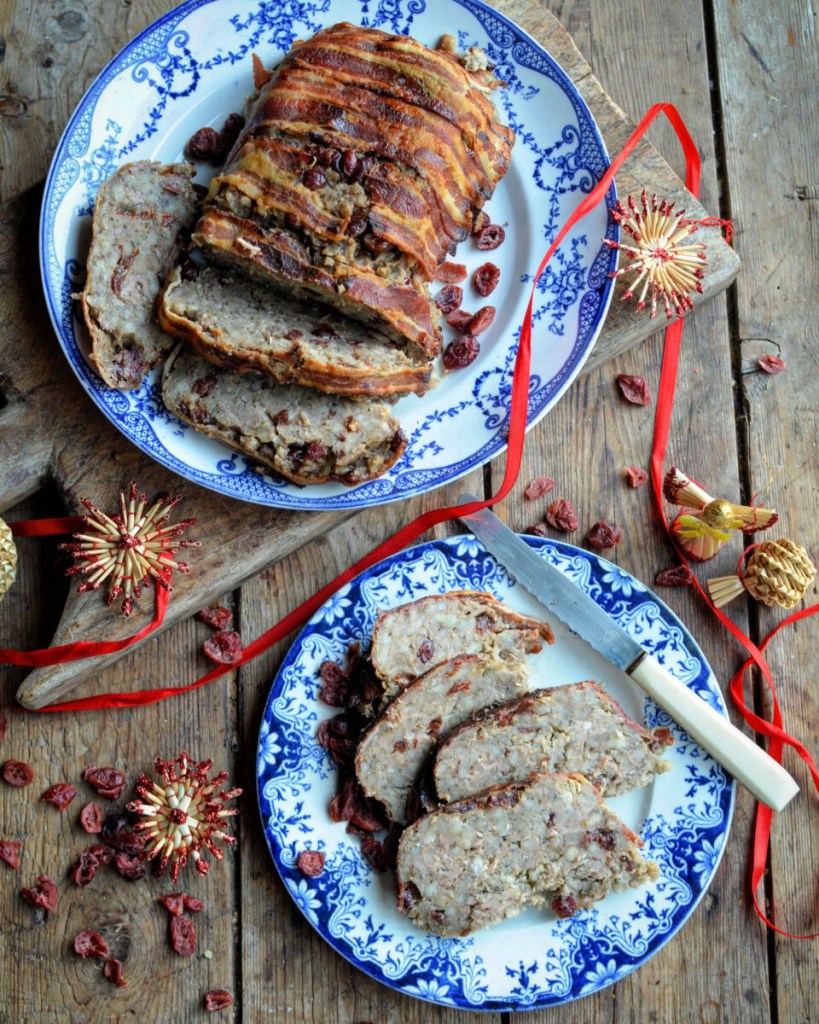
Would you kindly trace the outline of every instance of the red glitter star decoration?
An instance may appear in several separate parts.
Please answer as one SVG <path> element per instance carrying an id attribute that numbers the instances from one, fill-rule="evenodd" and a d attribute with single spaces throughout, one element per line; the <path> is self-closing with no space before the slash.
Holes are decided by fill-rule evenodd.
<path id="1" fill-rule="evenodd" d="M 130 802 L 126 807 L 143 818 L 133 828 L 144 836 L 146 844 L 139 857 L 144 860 L 160 859 L 155 873 L 161 877 L 170 864 L 170 877 L 175 883 L 189 859 L 193 861 L 199 874 L 206 875 L 210 865 L 202 854 L 207 851 L 218 860 L 223 860 L 224 852 L 215 845 L 217 841 L 232 845 L 236 845 L 236 838 L 222 829 L 223 819 L 238 814 L 238 809 L 224 809 L 225 802 L 241 795 L 240 788 L 217 791 L 228 778 L 224 771 L 209 779 L 213 763 L 210 759 L 197 763 L 183 751 L 177 759 L 171 761 L 155 760 L 154 771 L 160 778 L 159 784 L 143 774 L 139 777 L 135 788 L 140 799 Z"/>
<path id="2" fill-rule="evenodd" d="M 662 297 L 667 318 L 671 320 L 675 312 L 680 317 L 694 308 L 690 293 L 703 291 L 701 280 L 704 276 L 703 266 L 706 260 L 704 243 L 680 244 L 696 230 L 699 224 L 684 218 L 684 211 L 674 213 L 674 204 L 665 199 L 659 201 L 654 194 L 650 200 L 645 190 L 641 194 L 639 206 L 632 196 L 627 196 L 626 207 L 618 200 L 611 216 L 634 241 L 620 242 L 603 239 L 605 245 L 622 251 L 631 262 L 609 275 L 615 278 L 632 271 L 637 275 L 621 298 L 626 300 L 637 293 L 637 308 L 642 311 L 646 306 L 647 294 L 651 290 L 651 320 L 657 315 L 658 301 Z"/>
<path id="3" fill-rule="evenodd" d="M 143 587 L 153 578 L 168 591 L 172 590 L 169 581 L 170 571 L 176 569 L 184 573 L 190 572 L 188 564 L 171 558 L 180 548 L 201 546 L 201 542 L 179 539 L 186 529 L 195 524 L 196 519 L 187 519 L 171 525 L 168 520 L 182 498 L 160 498 L 148 509 L 146 495 L 139 494 L 133 481 L 129 489 L 127 503 L 124 491 L 120 493 L 120 513 L 109 516 L 86 499 L 81 500 L 88 513 L 82 517 L 88 532 L 74 534 L 74 542 L 63 544 L 61 548 L 70 552 L 77 561 L 67 571 L 68 575 L 84 574 L 88 577 L 77 587 L 80 592 L 99 589 L 107 580 L 108 588 L 106 600 L 109 605 L 123 594 L 122 611 L 125 616 L 130 615 Z"/>

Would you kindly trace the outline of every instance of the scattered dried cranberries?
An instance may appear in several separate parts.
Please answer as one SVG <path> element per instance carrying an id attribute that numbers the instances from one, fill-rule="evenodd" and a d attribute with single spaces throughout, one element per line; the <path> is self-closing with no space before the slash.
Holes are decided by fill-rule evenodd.
<path id="1" fill-rule="evenodd" d="M 577 515 L 573 506 L 567 499 L 560 497 L 552 502 L 547 510 L 545 518 L 548 524 L 555 529 L 565 532 L 572 532 L 577 529 L 578 523 Z"/>
<path id="2" fill-rule="evenodd" d="M 19 865 L 19 854 L 22 844 L 20 841 L 6 840 L 0 840 L 0 858 L 8 864 L 11 868 L 16 869 Z"/>
<path id="3" fill-rule="evenodd" d="M 127 783 L 125 775 L 121 770 L 111 767 L 94 767 L 88 766 L 83 771 L 81 777 L 96 789 L 100 795 L 110 799 L 118 799 L 125 790 Z"/>
<path id="4" fill-rule="evenodd" d="M 655 577 L 655 583 L 660 586 L 677 587 L 687 586 L 691 584 L 693 580 L 693 575 L 690 569 L 687 565 L 679 565 L 679 566 L 662 570 L 657 573 Z"/>
<path id="5" fill-rule="evenodd" d="M 103 819 L 102 810 L 96 802 L 91 801 L 82 808 L 79 818 L 81 825 L 86 832 L 90 834 L 97 834 L 101 832 L 103 827 Z"/>
<path id="6" fill-rule="evenodd" d="M 461 306 L 463 295 L 463 289 L 458 285 L 454 284 L 450 284 L 442 288 L 435 299 L 435 303 L 442 313 L 449 314 Z"/>
<path id="7" fill-rule="evenodd" d="M 588 531 L 586 537 L 590 545 L 599 550 L 604 550 L 612 547 L 619 543 L 622 539 L 622 531 L 616 524 L 601 520 L 592 526 Z"/>
<path id="8" fill-rule="evenodd" d="M 524 492 L 526 498 L 532 500 L 536 499 L 541 497 L 553 489 L 555 482 L 550 476 L 543 476 L 534 478 L 527 487 Z"/>
<path id="9" fill-rule="evenodd" d="M 181 914 L 170 919 L 170 933 L 171 945 L 175 952 L 181 956 L 192 956 L 196 949 L 196 931 L 193 922 L 187 917 Z"/>
<path id="10" fill-rule="evenodd" d="M 629 486 L 636 489 L 644 485 L 647 481 L 648 477 L 646 471 L 642 468 L 630 465 L 625 467 L 625 471 Z"/>
<path id="11" fill-rule="evenodd" d="M 476 237 L 476 245 L 478 249 L 486 251 L 496 249 L 502 244 L 505 239 L 505 231 L 500 225 L 489 223 L 481 228 Z"/>
<path id="12" fill-rule="evenodd" d="M 317 877 L 323 873 L 325 861 L 325 856 L 323 852 L 316 850 L 304 850 L 297 856 L 296 865 L 301 873 L 308 877 Z"/>
<path id="13" fill-rule="evenodd" d="M 500 270 L 495 264 L 488 262 L 477 268 L 473 274 L 472 283 L 475 290 L 482 297 L 488 296 L 498 285 L 500 274 Z"/>
<path id="14" fill-rule="evenodd" d="M 127 983 L 122 974 L 123 965 L 121 961 L 115 958 L 108 958 L 103 965 L 103 976 L 113 984 L 119 987 L 126 987 Z"/>
<path id="15" fill-rule="evenodd" d="M 438 266 L 433 275 L 433 279 L 444 283 L 458 283 L 464 280 L 467 275 L 467 269 L 465 265 L 446 261 Z"/>
<path id="16" fill-rule="evenodd" d="M 37 878 L 37 883 L 34 887 L 21 889 L 21 896 L 35 906 L 51 911 L 55 909 L 58 901 L 58 891 L 56 883 L 51 877 L 42 875 Z"/>
<path id="17" fill-rule="evenodd" d="M 109 954 L 109 948 L 106 942 L 99 932 L 89 929 L 77 933 L 74 940 L 74 950 L 82 959 L 97 958 L 106 958 Z"/>
<path id="18" fill-rule="evenodd" d="M 41 796 L 42 801 L 51 803 L 60 810 L 65 810 L 77 795 L 77 790 L 68 783 L 60 782 L 52 785 Z"/>
<path id="19" fill-rule="evenodd" d="M 496 311 L 494 306 L 485 306 L 478 310 L 469 323 L 466 333 L 475 337 L 489 328 L 494 320 Z"/>
<path id="20" fill-rule="evenodd" d="M 242 643 L 240 635 L 234 630 L 217 632 L 203 644 L 203 652 L 210 660 L 218 664 L 232 664 L 238 661 L 242 653 Z"/>
<path id="21" fill-rule="evenodd" d="M 777 374 L 783 372 L 786 368 L 786 363 L 779 357 L 772 354 L 768 354 L 758 359 L 758 365 L 761 370 L 769 374 Z"/>
<path id="22" fill-rule="evenodd" d="M 3 764 L 1 774 L 6 783 L 14 787 L 21 788 L 30 785 L 34 780 L 34 772 L 30 765 L 24 762 L 10 759 Z"/>
<path id="23" fill-rule="evenodd" d="M 471 334 L 464 334 L 450 343 L 444 351 L 442 359 L 444 367 L 448 370 L 460 369 L 470 365 L 480 352 L 480 346 L 476 339 Z"/>
<path id="24" fill-rule="evenodd" d="M 204 999 L 204 1009 L 207 1011 L 216 1011 L 230 1007 L 233 1003 L 233 998 L 231 994 L 225 990 L 213 990 L 205 994 Z"/>
<path id="25" fill-rule="evenodd" d="M 222 606 L 212 605 L 202 609 L 196 614 L 196 618 L 205 623 L 216 631 L 222 631 L 230 628 L 233 620 L 233 614 L 230 609 Z"/>
<path id="26" fill-rule="evenodd" d="M 645 380 L 638 376 L 623 374 L 619 374 L 616 379 L 624 398 L 631 403 L 645 406 L 651 403 L 651 393 Z"/>

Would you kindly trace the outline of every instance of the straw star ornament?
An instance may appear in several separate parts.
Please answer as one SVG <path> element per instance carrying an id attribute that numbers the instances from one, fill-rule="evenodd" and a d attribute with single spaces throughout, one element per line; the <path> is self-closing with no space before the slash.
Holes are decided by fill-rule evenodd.
<path id="1" fill-rule="evenodd" d="M 697 224 L 684 218 L 685 211 L 674 212 L 674 204 L 665 199 L 658 201 L 656 194 L 650 200 L 645 190 L 641 194 L 639 205 L 629 194 L 625 206 L 618 200 L 611 216 L 633 240 L 617 242 L 605 238 L 601 241 L 610 248 L 619 249 L 632 262 L 619 268 L 610 275 L 615 278 L 631 272 L 636 275 L 622 296 L 623 301 L 637 294 L 637 309 L 644 310 L 650 293 L 650 319 L 656 318 L 659 299 L 663 302 L 667 319 L 672 319 L 674 313 L 681 317 L 694 307 L 691 292 L 703 292 L 702 283 L 706 259 L 704 243 L 681 244 L 697 229 Z"/>
<path id="2" fill-rule="evenodd" d="M 108 587 L 106 601 L 109 605 L 123 595 L 122 611 L 125 616 L 132 614 L 134 602 L 140 597 L 142 589 L 152 578 L 170 593 L 172 589 L 168 581 L 170 570 L 176 569 L 184 573 L 190 572 L 188 564 L 171 558 L 182 547 L 200 547 L 202 542 L 180 539 L 187 528 L 195 524 L 196 519 L 187 519 L 174 524 L 169 522 L 170 516 L 182 498 L 159 498 L 149 508 L 145 494 L 139 494 L 135 484 L 131 483 L 127 499 L 124 491 L 120 492 L 120 512 L 109 516 L 86 499 L 81 500 L 88 513 L 83 516 L 86 532 L 74 534 L 74 541 L 60 546 L 70 552 L 77 562 L 66 571 L 71 576 L 83 573 L 87 578 L 77 587 L 80 592 L 99 589 L 106 582 Z"/>

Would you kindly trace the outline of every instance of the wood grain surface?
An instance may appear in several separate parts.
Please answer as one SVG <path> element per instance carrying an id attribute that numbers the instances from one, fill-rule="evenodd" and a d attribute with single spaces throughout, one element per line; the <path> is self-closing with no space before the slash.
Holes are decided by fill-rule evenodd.
<path id="1" fill-rule="evenodd" d="M 447 1024 L 505 1020 L 505 1015 L 459 1013 L 397 995 L 344 962 L 310 927 L 276 877 L 264 841 L 255 804 L 255 748 L 261 712 L 286 642 L 226 677 L 187 696 L 143 709 L 71 715 L 12 712 L 0 756 L 30 761 L 38 775 L 29 791 L 0 786 L 0 837 L 24 841 L 19 871 L 0 869 L 0 1023 L 141 1020 L 171 1024 L 208 1019 L 303 1024 Z M 699 144 L 703 159 L 702 207 L 733 219 L 742 271 L 734 286 L 699 306 L 686 326 L 668 457 L 720 496 L 748 502 L 756 494 L 781 511 L 780 531 L 819 555 L 819 492 L 816 463 L 816 337 L 815 24 L 804 5 L 702 3 L 504 0 L 495 5 L 548 45 L 580 86 L 601 124 L 612 153 L 629 132 L 605 94 L 634 121 L 656 100 L 674 101 Z M 60 514 L 92 485 L 115 492 L 132 471 L 146 489 L 161 485 L 164 471 L 139 458 L 86 400 L 57 355 L 35 276 L 37 192 L 19 193 L 43 177 L 56 139 L 82 89 L 123 41 L 171 5 L 70 0 L 62 4 L 7 4 L 0 9 L 2 95 L 26 99 L 26 111 L 0 100 L 0 195 L 11 200 L 0 208 L 0 351 L 4 408 L 0 409 L 0 492 L 8 519 Z M 713 884 L 685 927 L 639 970 L 607 990 L 564 1007 L 513 1015 L 522 1024 L 599 1024 L 603 1021 L 808 1022 L 819 1014 L 816 945 L 773 936 L 756 918 L 747 888 L 747 859 L 755 807 L 747 792 L 738 791 L 731 835 Z M 239 846 L 205 878 L 186 876 L 183 887 L 204 900 L 198 956 L 182 960 L 167 945 L 167 917 L 155 897 L 176 887 L 152 878 L 130 885 L 104 871 L 84 890 L 67 881 L 65 870 L 89 841 L 77 824 L 78 808 L 93 795 L 81 782 L 79 799 L 63 814 L 37 800 L 48 784 L 64 779 L 76 783 L 85 764 L 116 764 L 134 775 L 184 748 L 225 768 L 245 791 L 237 824 Z M 655 409 L 624 405 L 613 381 L 618 372 L 640 373 L 656 393 L 663 339 L 623 304 L 615 303 L 605 333 L 579 381 L 528 438 L 519 483 L 499 512 L 514 528 L 525 529 L 544 510 L 521 493 L 532 476 L 548 473 L 579 511 L 577 541 L 598 517 L 620 523 L 625 539 L 608 557 L 647 583 L 673 559 L 646 488 L 631 490 L 622 479 L 625 464 L 648 465 Z M 290 553 L 265 547 L 280 513 L 231 507 L 218 535 L 229 547 L 207 591 L 231 604 L 245 640 L 256 636 L 415 514 L 453 501 L 464 488 L 490 493 L 503 472 L 503 460 L 423 499 L 362 512 L 344 522 L 293 516 Z M 817 801 L 798 758 L 786 751 L 785 762 L 806 790 L 775 822 L 771 862 L 763 893 L 781 925 L 797 932 L 817 929 Z M 52 542 L 21 541 L 20 579 L 0 607 L 0 645 L 41 646 L 92 605 L 80 603 L 60 627 L 60 608 L 68 590 Z M 188 681 L 209 667 L 199 652 L 208 629 L 190 618 L 195 598 L 164 634 L 109 665 L 89 667 L 84 694 Z M 787 728 L 817 752 L 818 701 L 814 677 L 815 620 L 807 620 L 774 639 L 768 653 Z M 690 589 L 660 593 L 697 639 L 719 680 L 727 682 L 744 655 Z M 632 178 L 618 182 L 621 193 L 662 180 L 678 196 L 682 160 L 673 134 L 660 124 L 649 136 L 665 160 L 645 148 Z M 70 942 L 83 926 L 101 929 L 124 962 L 128 988 L 117 989 L 101 979 L 98 965 L 74 958 Z M 18 888 L 51 873 L 61 884 L 58 910 L 46 918 L 20 899 Z M 783 614 L 743 599 L 728 607 L 732 619 L 759 641 Z M 740 545 L 734 543 L 695 572 L 702 580 L 733 571 Z M 232 1011 L 207 1016 L 200 1004 L 209 988 L 227 988 L 237 997 Z M 225 501 L 175 481 L 186 493 L 185 511 L 200 517 Z M 52 25 L 66 11 L 86 32 L 71 43 L 55 42 Z M 773 378 L 758 373 L 754 358 L 776 352 L 789 366 Z M 9 704 L 24 681 L 22 670 L 2 669 L 2 700 Z M 263 555 L 243 576 L 234 576 L 237 552 L 262 547 Z M 768 701 L 755 677 L 747 688 L 761 709 Z M 609 331 L 629 340 L 621 347 L 605 348 Z M 181 580 L 171 608 L 191 599 Z M 45 38 L 55 63 L 38 66 Z M 555 17 L 568 29 L 583 58 L 557 26 Z"/>

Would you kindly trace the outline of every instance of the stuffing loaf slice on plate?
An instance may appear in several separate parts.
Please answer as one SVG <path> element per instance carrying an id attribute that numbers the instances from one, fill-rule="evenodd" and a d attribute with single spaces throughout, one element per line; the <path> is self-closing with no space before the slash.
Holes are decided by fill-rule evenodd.
<path id="1" fill-rule="evenodd" d="M 381 801 L 393 822 L 402 823 L 417 816 L 412 812 L 413 798 L 428 756 L 433 752 L 440 736 L 444 736 L 474 711 L 522 693 L 526 689 L 529 673 L 526 661 L 512 654 L 503 658 L 463 655 L 446 662 L 417 678 L 398 694 L 365 732 L 358 745 L 355 764 L 357 778 L 367 796 Z"/>
<path id="2" fill-rule="evenodd" d="M 149 369 L 161 362 L 175 343 L 161 328 L 156 319 L 157 300 L 166 277 L 186 243 L 198 212 L 198 199 L 192 181 L 194 169 L 190 164 L 165 164 L 141 161 L 123 165 L 99 187 L 96 199 L 86 281 L 81 298 L 82 312 L 92 340 L 91 361 L 107 385 L 120 389 L 138 389 Z"/>
<path id="3" fill-rule="evenodd" d="M 159 304 L 159 322 L 167 332 L 187 342 L 197 353 L 217 365 L 265 373 L 282 383 L 294 383 L 331 393 L 353 396 L 384 396 L 411 392 L 421 394 L 428 389 L 432 371 L 430 362 L 417 360 L 379 333 L 330 309 L 277 294 L 260 282 L 220 273 L 209 266 L 193 277 L 174 270 Z"/>
<path id="4" fill-rule="evenodd" d="M 165 405 L 182 420 L 244 454 L 267 465 L 286 478 L 302 485 L 339 481 L 350 486 L 371 479 L 386 471 L 401 455 L 407 442 L 387 403 L 376 401 L 356 401 L 293 385 L 282 385 L 265 376 L 218 368 L 181 344 L 168 358 L 163 375 L 162 392 Z"/>
<path id="5" fill-rule="evenodd" d="M 512 917 L 528 906 L 550 906 L 561 918 L 588 907 L 611 892 L 638 886 L 658 876 L 658 866 L 641 856 L 641 840 L 606 806 L 595 787 L 579 774 L 535 774 L 525 781 L 501 785 L 423 816 L 404 831 L 399 844 L 397 867 L 399 909 L 419 927 L 442 936 L 461 936 Z"/>
<path id="6" fill-rule="evenodd" d="M 429 49 L 411 38 L 341 23 L 297 43 L 258 91 L 245 127 L 220 174 L 214 178 L 193 239 L 211 256 L 295 294 L 317 298 L 379 329 L 426 360 L 440 352 L 441 334 L 427 290 L 436 267 L 469 232 L 508 166 L 514 134 L 499 122 L 487 93 L 501 83 L 488 71 L 469 71 L 454 53 Z"/>
<path id="7" fill-rule="evenodd" d="M 590 780 L 604 795 L 615 796 L 643 786 L 671 767 L 661 753 L 672 741 L 667 729 L 648 730 L 626 715 L 621 706 L 595 682 L 587 681 L 553 688 L 532 691 L 493 707 L 482 709 L 444 735 L 435 753 L 433 770 L 436 794 L 445 802 L 456 801 L 494 785 L 527 777 L 531 772 L 578 772 Z"/>
<path id="8" fill-rule="evenodd" d="M 553 643 L 553 633 L 546 623 L 519 614 L 501 603 L 490 594 L 474 591 L 452 591 L 445 594 L 428 596 L 379 613 L 373 629 L 371 659 L 376 673 L 384 685 L 386 698 L 392 697 L 413 680 L 436 666 L 459 655 L 503 652 L 538 653 L 545 643 Z"/>

